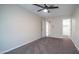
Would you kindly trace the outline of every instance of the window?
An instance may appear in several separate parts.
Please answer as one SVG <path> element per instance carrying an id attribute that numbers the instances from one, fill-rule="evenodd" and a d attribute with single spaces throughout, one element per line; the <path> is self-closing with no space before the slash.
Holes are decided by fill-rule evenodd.
<path id="1" fill-rule="evenodd" d="M 63 35 L 70 36 L 71 34 L 71 19 L 63 19 Z"/>

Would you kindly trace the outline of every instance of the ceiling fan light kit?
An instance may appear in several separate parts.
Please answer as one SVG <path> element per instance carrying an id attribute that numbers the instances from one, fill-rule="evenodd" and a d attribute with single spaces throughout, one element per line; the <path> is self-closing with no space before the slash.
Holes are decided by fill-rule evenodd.
<path id="1" fill-rule="evenodd" d="M 44 9 L 43 12 L 48 12 L 48 10 L 46 9 Z"/>

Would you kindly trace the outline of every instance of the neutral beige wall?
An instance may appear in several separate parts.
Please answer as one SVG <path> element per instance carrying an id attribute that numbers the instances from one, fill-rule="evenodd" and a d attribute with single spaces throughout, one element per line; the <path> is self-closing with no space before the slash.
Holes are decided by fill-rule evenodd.
<path id="1" fill-rule="evenodd" d="M 76 8 L 72 17 L 72 39 L 74 43 L 78 50 L 79 52 L 79 5 L 77 5 L 77 8 Z"/>
<path id="2" fill-rule="evenodd" d="M 10 50 L 18 47 L 22 45 L 26 44 L 30 42 L 38 39 L 41 38 L 41 22 L 42 18 L 39 17 L 21 8 L 16 5 L 0 5 L 0 53 L 5 51 L 9 51 Z"/>

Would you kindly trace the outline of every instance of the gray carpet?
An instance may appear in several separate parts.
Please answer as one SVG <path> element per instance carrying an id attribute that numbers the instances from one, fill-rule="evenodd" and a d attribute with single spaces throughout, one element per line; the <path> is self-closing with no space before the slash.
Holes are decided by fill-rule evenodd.
<path id="1" fill-rule="evenodd" d="M 79 53 L 73 43 L 70 39 L 62 39 L 58 38 L 44 37 L 46 38 L 42 38 L 40 39 L 30 43 L 18 48 L 4 54 L 78 54 Z"/>

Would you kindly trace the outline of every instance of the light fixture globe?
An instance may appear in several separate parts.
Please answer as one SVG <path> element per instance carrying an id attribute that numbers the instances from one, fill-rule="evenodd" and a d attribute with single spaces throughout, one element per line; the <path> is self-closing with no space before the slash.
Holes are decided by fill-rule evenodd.
<path id="1" fill-rule="evenodd" d="M 48 12 L 48 10 L 46 9 L 44 9 L 43 12 Z"/>

